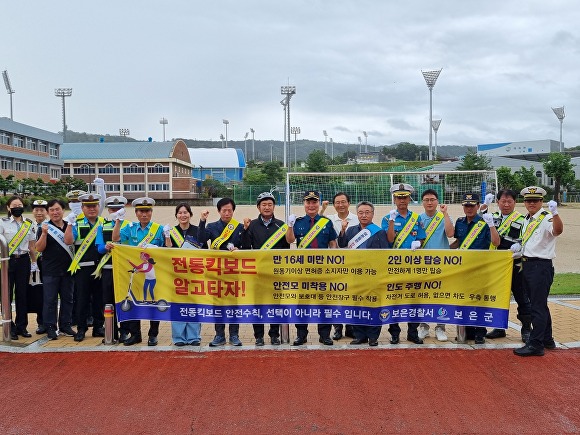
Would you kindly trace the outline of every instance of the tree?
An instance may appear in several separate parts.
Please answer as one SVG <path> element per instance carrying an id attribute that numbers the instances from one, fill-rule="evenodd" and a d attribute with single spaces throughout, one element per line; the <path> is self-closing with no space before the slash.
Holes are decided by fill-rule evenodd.
<path id="1" fill-rule="evenodd" d="M 501 191 L 501 189 L 511 189 L 515 190 L 517 187 L 517 181 L 515 175 L 511 173 L 511 169 L 507 167 L 503 166 L 496 170 L 498 181 L 498 187 Z"/>
<path id="2" fill-rule="evenodd" d="M 273 161 L 271 162 L 267 162 L 262 165 L 261 172 L 265 176 L 267 184 L 275 184 L 279 181 L 282 181 L 284 178 L 284 172 L 282 169 L 282 163 L 277 161 Z"/>
<path id="3" fill-rule="evenodd" d="M 547 159 L 543 161 L 543 166 L 546 174 L 554 179 L 554 199 L 559 205 L 561 202 L 560 193 L 561 187 L 574 183 L 575 179 L 574 167 L 571 163 L 571 159 L 570 155 L 561 153 L 550 153 Z"/>
<path id="4" fill-rule="evenodd" d="M 534 185 L 538 183 L 538 179 L 536 175 L 535 167 L 526 168 L 523 166 L 514 174 L 516 177 L 518 191 L 528 186 Z"/>
<path id="5" fill-rule="evenodd" d="M 455 169 L 460 170 L 492 170 L 491 162 L 491 158 L 484 155 L 479 155 L 475 152 L 469 151 L 462 159 L 462 163 Z"/>
<path id="6" fill-rule="evenodd" d="M 313 150 L 308 156 L 306 162 L 306 167 L 308 172 L 328 172 L 328 164 L 327 160 L 328 156 L 321 150 Z"/>
<path id="7" fill-rule="evenodd" d="M 12 192 L 15 190 L 16 186 L 14 179 L 15 178 L 13 174 L 10 174 L 5 178 L 0 175 L 0 191 L 4 192 L 3 193 L 3 196 L 6 196 L 8 191 Z"/>

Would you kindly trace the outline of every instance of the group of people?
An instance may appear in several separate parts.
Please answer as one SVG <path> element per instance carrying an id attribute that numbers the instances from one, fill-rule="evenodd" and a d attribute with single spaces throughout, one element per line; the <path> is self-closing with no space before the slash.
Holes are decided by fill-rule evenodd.
<path id="1" fill-rule="evenodd" d="M 545 348 L 555 348 L 547 300 L 554 273 L 555 239 L 564 230 L 555 201 L 548 201 L 548 212 L 542 206 L 545 190 L 533 185 L 521 191 L 528 214 L 524 216 L 515 210 L 517 195 L 512 189 L 486 195 L 483 205 L 477 192 L 464 194 L 462 198 L 463 215 L 453 223 L 445 204 L 440 204 L 437 191 L 429 188 L 420 194 L 424 211 L 420 214 L 409 209 L 414 188 L 405 182 L 391 186 L 395 208 L 382 218 L 380 226 L 374 223 L 375 206 L 369 201 L 361 201 L 356 206 L 356 213 L 350 212 L 350 196 L 343 192 L 336 193 L 332 199 L 336 214 L 324 215 L 328 202 L 322 202 L 319 191 L 311 190 L 303 194 L 304 217 L 289 215 L 284 222 L 274 216 L 276 201 L 271 192 L 260 193 L 256 201 L 259 216 L 239 222 L 234 218 L 236 204 L 232 198 L 222 198 L 217 202 L 218 220 L 207 224 L 208 210 L 202 211 L 198 226 L 191 224 L 192 210 L 186 202 L 178 204 L 175 210 L 176 226 L 162 225 L 151 220 L 155 200 L 144 196 L 131 202 L 137 219 L 133 223 L 125 218 L 126 198 L 119 196 L 105 198 L 104 193 L 71 192 L 67 195 L 71 212 L 64 218 L 66 205 L 62 200 L 34 201 L 33 209 L 34 222 L 23 217 L 24 205 L 21 197 L 13 196 L 7 202 L 8 216 L 0 221 L 0 234 L 4 234 L 9 244 L 9 285 L 16 302 L 16 317 L 11 329 L 12 339 L 32 336 L 28 331 L 26 291 L 30 272 L 40 271 L 44 295 L 43 311 L 38 316 L 38 334 L 46 334 L 54 341 L 59 334 L 74 337 L 74 341 L 83 341 L 92 319 L 92 337 L 104 337 L 103 309 L 106 304 L 115 304 L 111 252 L 118 243 L 145 248 L 150 246 L 234 251 L 240 249 L 289 249 L 294 242 L 299 249 L 343 248 L 348 249 L 510 249 L 514 257 L 512 292 L 517 303 L 523 347 L 513 351 L 518 356 L 543 355 Z M 172 321 L 172 339 L 176 346 L 201 345 L 201 323 Z M 377 346 L 382 326 L 346 325 L 344 335 L 352 338 L 351 344 Z M 114 324 L 114 339 L 128 346 L 142 342 L 141 325 L 139 319 Z M 132 273 L 145 273 L 143 299 L 155 302 L 154 290 L 156 283 L 153 259 L 144 251 L 141 256 L 143 263 L 134 266 Z M 467 338 L 480 345 L 491 339 L 505 336 L 505 330 L 495 329 L 490 332 L 480 326 L 467 328 Z M 331 324 L 318 324 L 319 343 L 330 346 L 343 336 L 343 325 L 334 325 L 334 336 Z M 406 340 L 420 345 L 429 334 L 429 325 L 424 323 L 408 323 Z M 214 324 L 215 336 L 208 346 L 215 347 L 226 344 L 226 324 Z M 296 324 L 295 347 L 307 343 L 308 324 Z M 156 346 L 160 321 L 150 321 L 147 345 Z M 238 324 L 228 324 L 229 344 L 241 347 Z M 271 323 L 267 332 L 272 345 L 280 345 L 280 325 Z M 255 346 L 264 346 L 264 324 L 253 324 Z M 395 323 L 389 325 L 390 343 L 394 345 L 400 342 L 401 327 Z M 448 340 L 444 324 L 437 324 L 434 329 L 438 341 Z M 490 213 L 490 205 L 496 199 L 499 212 Z M 103 206 L 109 210 L 108 218 L 100 217 Z M 103 186 L 102 180 L 96 179 L 95 186 Z M 61 299 L 57 317 L 57 298 Z"/>

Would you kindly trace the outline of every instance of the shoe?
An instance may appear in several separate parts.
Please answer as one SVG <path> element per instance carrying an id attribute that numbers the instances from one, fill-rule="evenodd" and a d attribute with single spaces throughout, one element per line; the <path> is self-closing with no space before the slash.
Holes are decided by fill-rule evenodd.
<path id="1" fill-rule="evenodd" d="M 437 340 L 443 342 L 448 341 L 448 337 L 444 330 L 441 328 L 436 327 L 435 330 L 435 332 Z"/>
<path id="2" fill-rule="evenodd" d="M 25 338 L 29 338 L 32 337 L 32 333 L 31 335 L 27 330 L 22 330 L 24 331 L 19 332 L 19 335 Z"/>
<path id="3" fill-rule="evenodd" d="M 368 342 L 370 347 L 373 347 L 378 346 L 378 339 L 369 339 Z"/>
<path id="4" fill-rule="evenodd" d="M 130 337 L 125 340 L 123 344 L 126 346 L 130 346 L 139 343 L 143 342 L 142 341 L 141 335 L 131 335 Z"/>
<path id="5" fill-rule="evenodd" d="M 416 344 L 423 344 L 423 340 L 418 337 L 411 336 L 407 336 L 407 341 L 409 341 Z"/>
<path id="6" fill-rule="evenodd" d="M 57 336 L 56 329 L 49 327 L 47 330 L 47 336 L 49 339 L 50 340 L 57 340 Z"/>
<path id="7" fill-rule="evenodd" d="M 474 344 L 478 345 L 485 344 L 485 337 L 482 337 L 476 336 L 474 340 Z"/>
<path id="8" fill-rule="evenodd" d="M 279 338 L 277 337 L 272 337 L 271 339 L 271 343 L 272 345 L 276 345 L 276 346 L 281 344 L 281 342 Z"/>
<path id="9" fill-rule="evenodd" d="M 149 336 L 148 339 L 147 345 L 150 346 L 157 346 L 158 342 L 158 341 L 157 337 L 153 336 Z"/>
<path id="10" fill-rule="evenodd" d="M 193 346 L 200 346 L 201 344 L 201 342 L 199 341 L 194 341 L 191 343 L 189 343 Z"/>
<path id="11" fill-rule="evenodd" d="M 85 331 L 81 330 L 80 330 L 75 334 L 74 339 L 75 342 L 80 342 L 84 340 L 85 338 Z"/>
<path id="12" fill-rule="evenodd" d="M 12 332 L 12 330 L 10 334 L 11 336 L 11 340 L 18 340 L 19 338 L 18 339 L 18 334 L 16 332 Z"/>
<path id="13" fill-rule="evenodd" d="M 294 346 L 299 346 L 307 343 L 307 338 L 305 337 L 297 337 L 292 344 Z"/>
<path id="14" fill-rule="evenodd" d="M 353 345 L 358 345 L 366 343 L 369 341 L 368 338 L 363 338 L 365 339 L 355 339 L 353 340 L 348 344 Z"/>
<path id="15" fill-rule="evenodd" d="M 230 336 L 229 341 L 230 345 L 235 346 L 242 346 L 242 343 L 237 335 L 233 336 Z"/>
<path id="16" fill-rule="evenodd" d="M 429 326 L 419 326 L 418 331 L 418 336 L 420 339 L 424 339 L 430 335 Z"/>
<path id="17" fill-rule="evenodd" d="M 329 346 L 334 344 L 332 339 L 330 337 L 324 338 L 320 337 L 318 341 L 324 345 L 328 345 Z"/>
<path id="18" fill-rule="evenodd" d="M 225 345 L 226 341 L 224 336 L 220 336 L 216 335 L 212 341 L 209 344 L 210 347 L 215 347 Z"/>
<path id="19" fill-rule="evenodd" d="M 129 334 L 126 332 L 121 332 L 119 338 L 119 343 L 125 343 L 129 337 Z"/>
<path id="20" fill-rule="evenodd" d="M 35 333 L 38 335 L 41 335 L 46 333 L 47 332 L 47 328 L 43 325 L 41 325 L 36 329 Z"/>
<path id="21" fill-rule="evenodd" d="M 392 335 L 390 340 L 390 344 L 395 345 L 400 344 L 398 343 L 400 342 L 399 335 Z"/>
<path id="22" fill-rule="evenodd" d="M 333 334 L 332 339 L 337 341 L 344 337 L 341 331 L 337 331 Z"/>
<path id="23" fill-rule="evenodd" d="M 529 356 L 543 356 L 544 354 L 544 349 L 539 349 L 529 344 L 527 344 L 521 348 L 515 349 L 513 351 L 515 355 L 524 357 Z"/>
<path id="24" fill-rule="evenodd" d="M 261 338 L 256 338 L 255 343 L 256 346 L 264 346 L 265 342 L 264 344 L 264 339 L 260 337 Z"/>
<path id="25" fill-rule="evenodd" d="M 182 342 L 175 342 L 174 345 L 178 347 L 182 347 L 186 345 L 186 343 Z"/>
<path id="26" fill-rule="evenodd" d="M 499 329 L 495 328 L 490 332 L 485 335 L 485 338 L 491 339 L 502 338 L 506 337 L 506 331 L 503 329 Z"/>
<path id="27" fill-rule="evenodd" d="M 105 335 L 105 331 L 103 327 L 94 327 L 92 333 L 92 337 L 104 337 Z"/>
<path id="28" fill-rule="evenodd" d="M 555 341 L 552 339 L 548 341 L 544 341 L 544 343 L 543 344 L 545 349 L 547 349 L 552 350 L 557 348 Z"/>
<path id="29" fill-rule="evenodd" d="M 59 334 L 70 337 L 74 337 L 76 334 L 76 333 L 70 326 L 66 326 L 59 329 Z"/>

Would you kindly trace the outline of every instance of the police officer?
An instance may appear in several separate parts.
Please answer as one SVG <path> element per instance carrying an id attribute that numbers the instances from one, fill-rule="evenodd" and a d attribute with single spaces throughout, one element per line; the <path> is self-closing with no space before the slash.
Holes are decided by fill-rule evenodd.
<path id="1" fill-rule="evenodd" d="M 275 204 L 275 198 L 271 192 L 264 192 L 257 196 L 257 207 L 259 211 L 259 215 L 256 219 L 252 220 L 245 218 L 243 223 L 244 229 L 242 232 L 242 249 L 289 249 L 290 246 L 285 237 L 288 227 L 283 220 L 275 218 L 274 214 Z M 280 345 L 280 324 L 271 324 L 268 333 L 272 345 Z M 264 346 L 264 324 L 254 324 L 253 327 L 256 346 Z"/>
<path id="2" fill-rule="evenodd" d="M 545 189 L 535 186 L 530 186 L 523 189 L 520 193 L 524 198 L 524 204 L 528 213 L 524 219 L 521 236 L 521 245 L 519 252 L 522 256 L 522 278 L 524 290 L 530 299 L 532 328 L 529 341 L 522 347 L 514 350 L 514 354 L 521 356 L 544 356 L 544 349 L 554 349 L 556 345 L 552 334 L 552 320 L 548 305 L 548 298 L 554 275 L 554 269 L 552 260 L 555 256 L 556 239 L 563 231 L 563 223 L 558 213 L 556 201 L 548 201 L 548 212 L 542 208 L 543 198 L 546 194 Z M 518 252 L 517 247 L 512 247 L 512 251 Z"/>

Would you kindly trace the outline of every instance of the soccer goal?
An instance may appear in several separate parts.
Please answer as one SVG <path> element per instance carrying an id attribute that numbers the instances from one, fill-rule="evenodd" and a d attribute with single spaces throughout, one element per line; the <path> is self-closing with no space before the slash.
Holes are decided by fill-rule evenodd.
<path id="1" fill-rule="evenodd" d="M 459 204 L 464 193 L 479 193 L 482 203 L 486 193 L 497 193 L 497 176 L 496 171 L 476 170 L 473 171 L 418 171 L 396 172 L 367 172 L 313 173 L 291 172 L 287 173 L 285 195 L 286 213 L 289 214 L 290 207 L 302 204 L 302 198 L 305 191 L 310 190 L 320 191 L 321 201 L 326 200 L 331 202 L 334 195 L 339 192 L 346 192 L 351 197 L 351 204 L 355 204 L 362 200 L 369 201 L 378 206 L 392 204 L 392 197 L 390 193 L 391 186 L 396 183 L 408 183 L 416 190 L 412 197 L 413 201 L 420 201 L 422 192 L 430 188 L 437 192 L 441 203 L 452 204 Z"/>

